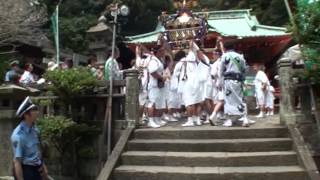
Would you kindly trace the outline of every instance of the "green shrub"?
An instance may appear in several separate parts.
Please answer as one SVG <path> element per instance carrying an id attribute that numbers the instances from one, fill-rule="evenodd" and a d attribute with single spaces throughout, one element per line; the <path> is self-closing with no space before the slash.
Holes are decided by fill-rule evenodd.
<path id="1" fill-rule="evenodd" d="M 91 127 L 85 124 L 79 124 L 75 122 L 70 119 L 63 116 L 46 116 L 48 117 L 41 118 L 37 123 L 38 128 L 39 128 L 42 141 L 43 145 L 52 145 L 58 150 L 61 155 L 65 153 L 72 144 L 77 144 L 79 141 L 81 139 L 96 132 L 96 128 L 95 127 Z"/>
<path id="2" fill-rule="evenodd" d="M 70 119 L 68 119 L 62 116 L 58 116 L 54 117 L 45 117 L 39 120 L 37 123 L 40 133 L 43 145 L 46 146 L 52 145 L 57 149 L 61 156 L 64 154 L 69 147 L 71 143 L 77 141 L 78 139 L 77 135 L 75 130 L 77 126 L 77 124 Z"/>
<path id="3" fill-rule="evenodd" d="M 79 68 L 74 68 L 66 70 L 62 70 L 60 69 L 53 71 L 49 71 L 45 74 L 45 78 L 52 84 L 48 87 L 53 93 L 63 99 L 68 100 L 69 100 L 80 95 L 93 92 L 93 90 L 97 84 L 97 81 L 93 74 L 92 74 L 88 68 L 84 68 L 83 67 Z"/>
<path id="4" fill-rule="evenodd" d="M 81 149 L 83 145 L 82 140 L 94 133 L 96 133 L 96 127 L 90 127 L 85 124 L 79 124 L 63 116 L 49 116 L 41 119 L 36 123 L 40 131 L 41 141 L 42 146 L 45 151 L 51 148 L 55 148 L 57 153 L 58 157 L 56 157 L 59 161 L 59 170 L 60 176 L 63 171 L 63 162 L 66 158 L 71 162 L 74 167 L 77 167 L 78 161 L 77 157 L 79 153 L 77 148 Z M 51 157 L 50 153 L 47 157 Z M 50 152 L 56 152 L 54 151 L 47 151 Z M 89 151 L 92 153 L 95 151 Z M 90 155 L 93 156 L 93 154 Z"/>

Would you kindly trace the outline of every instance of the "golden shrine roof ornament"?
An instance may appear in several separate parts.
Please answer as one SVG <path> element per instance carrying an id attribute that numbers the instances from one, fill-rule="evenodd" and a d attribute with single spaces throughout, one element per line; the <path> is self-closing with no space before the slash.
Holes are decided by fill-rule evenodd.
<path id="1" fill-rule="evenodd" d="M 173 0 L 174 6 L 177 9 L 186 8 L 191 9 L 197 6 L 198 6 L 199 2 L 198 4 L 198 0 Z"/>
<path id="2" fill-rule="evenodd" d="M 183 0 L 185 1 L 178 0 L 174 0 L 175 5 L 178 9 L 177 14 L 169 15 L 165 12 L 163 12 L 159 19 L 162 24 L 165 28 L 165 30 L 162 34 L 159 39 L 162 39 L 168 42 L 172 49 L 187 49 L 190 43 L 188 42 L 193 41 L 197 43 L 201 46 L 206 35 L 208 26 L 207 25 L 206 17 L 201 16 L 199 15 L 193 14 L 190 8 L 196 6 L 198 1 L 196 0 Z"/>

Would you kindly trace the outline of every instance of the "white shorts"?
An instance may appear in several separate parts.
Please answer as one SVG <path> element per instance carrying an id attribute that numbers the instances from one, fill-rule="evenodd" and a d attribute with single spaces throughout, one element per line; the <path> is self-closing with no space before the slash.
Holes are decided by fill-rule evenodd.
<path id="1" fill-rule="evenodd" d="M 163 94 L 164 94 L 162 89 L 156 88 L 152 88 L 148 90 L 148 103 L 147 107 L 150 108 L 154 106 L 155 106 L 156 109 L 165 109 L 166 107 L 166 103 L 165 98 Z"/>
<path id="2" fill-rule="evenodd" d="M 147 104 L 148 100 L 148 93 L 144 91 L 145 92 L 140 92 L 139 95 L 139 105 L 141 106 L 145 106 Z"/>

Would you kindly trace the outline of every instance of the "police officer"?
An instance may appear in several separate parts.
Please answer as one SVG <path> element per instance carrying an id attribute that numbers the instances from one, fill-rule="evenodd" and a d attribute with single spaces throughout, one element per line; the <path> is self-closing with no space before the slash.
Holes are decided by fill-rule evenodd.
<path id="1" fill-rule="evenodd" d="M 47 169 L 42 160 L 40 149 L 39 132 L 35 125 L 38 115 L 37 106 L 32 103 L 29 97 L 27 97 L 20 106 L 16 114 L 21 120 L 20 124 L 15 128 L 12 134 L 11 139 L 14 155 L 14 172 L 15 180 L 47 180 L 48 176 Z"/>

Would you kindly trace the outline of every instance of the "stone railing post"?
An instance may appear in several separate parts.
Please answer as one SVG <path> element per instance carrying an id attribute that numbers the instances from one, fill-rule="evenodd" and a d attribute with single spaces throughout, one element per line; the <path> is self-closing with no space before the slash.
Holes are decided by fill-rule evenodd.
<path id="1" fill-rule="evenodd" d="M 139 102 L 138 104 L 139 98 L 138 100 L 139 92 L 139 85 L 138 74 L 139 74 L 137 70 L 127 70 L 124 72 L 126 83 L 126 88 L 125 92 L 126 92 L 125 112 L 125 116 L 126 120 L 128 123 L 128 127 L 137 127 L 139 120 Z"/>
<path id="2" fill-rule="evenodd" d="M 312 111 L 311 95 L 310 92 L 309 82 L 305 81 L 301 81 L 303 82 L 299 82 L 303 85 L 300 88 L 299 83 L 297 89 L 297 94 L 298 94 L 300 98 L 301 114 L 301 118 L 297 119 L 297 123 L 300 124 L 309 124 L 313 122 Z M 304 74 L 304 69 L 297 69 L 296 71 L 295 69 L 295 74 Z"/>
<path id="3" fill-rule="evenodd" d="M 312 113 L 312 107 L 310 90 L 309 82 L 305 81 L 298 77 L 302 74 L 304 74 L 304 68 L 300 68 L 298 69 L 293 69 L 293 76 L 295 76 L 297 84 L 294 88 L 295 88 L 296 96 L 298 96 L 301 109 L 300 111 L 296 111 L 295 113 L 296 121 L 296 125 L 299 129 L 301 133 L 304 137 L 309 137 L 311 136 L 313 132 L 314 124 Z M 294 79 L 293 82 L 295 82 Z"/>
<path id="4" fill-rule="evenodd" d="M 281 124 L 285 125 L 286 124 L 295 124 L 295 115 L 293 107 L 294 101 L 293 85 L 291 77 L 292 75 L 291 60 L 287 58 L 281 58 L 278 62 L 278 71 L 280 78 L 280 82 L 279 82 L 281 94 L 280 101 L 280 120 Z"/>

